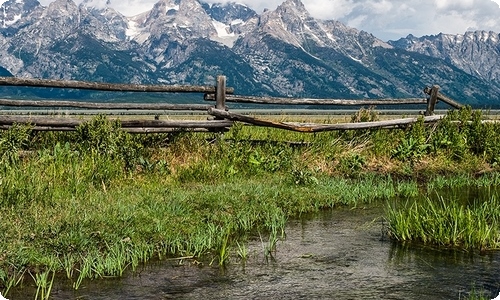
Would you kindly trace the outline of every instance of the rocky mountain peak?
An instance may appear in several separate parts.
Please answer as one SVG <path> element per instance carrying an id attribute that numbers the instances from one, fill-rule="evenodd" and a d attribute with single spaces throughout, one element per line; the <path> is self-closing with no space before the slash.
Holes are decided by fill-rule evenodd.
<path id="1" fill-rule="evenodd" d="M 168 15 L 175 14 L 177 10 L 178 11 L 180 7 L 179 2 L 180 4 L 180 0 L 159 0 L 154 6 L 152 10 L 156 15 Z"/>
<path id="2" fill-rule="evenodd" d="M 317 23 L 311 16 L 303 4 L 300 0 L 287 0 L 277 7 L 275 13 L 279 15 L 284 24 L 287 31 L 295 32 L 298 31 L 303 31 L 308 29 L 306 23 Z"/>
<path id="3" fill-rule="evenodd" d="M 247 6 L 246 5 L 233 2 L 229 2 L 224 4 L 213 4 L 201 3 L 203 8 L 212 19 L 212 23 L 217 32 L 217 36 L 212 36 L 209 38 L 231 48 L 239 37 L 254 29 L 258 20 L 258 14 Z"/>
<path id="4" fill-rule="evenodd" d="M 86 0 L 79 5 L 80 11 L 79 30 L 86 34 L 94 37 L 99 40 L 111 43 L 121 42 L 127 40 L 127 32 L 128 20 L 126 17 L 119 13 L 109 6 L 110 2 L 109 0 Z"/>
<path id="5" fill-rule="evenodd" d="M 276 11 L 280 12 L 281 13 L 292 13 L 296 15 L 301 15 L 305 17 L 309 17 L 309 13 L 305 7 L 301 0 L 287 0 L 277 7 Z"/>
<path id="6" fill-rule="evenodd" d="M 75 15 L 78 14 L 78 6 L 71 0 L 57 0 L 55 1 L 50 3 L 46 10 L 45 11 L 45 16 L 55 19 L 56 18 L 71 18 Z"/>
<path id="7" fill-rule="evenodd" d="M 85 0 L 79 5 L 83 7 L 84 7 L 88 10 L 104 10 L 110 6 L 111 2 L 110 0 Z"/>
<path id="8" fill-rule="evenodd" d="M 472 75 L 477 76 L 486 80 L 492 80 L 500 83 L 500 34 L 490 31 L 471 31 L 464 34 L 445 34 L 441 33 L 437 35 L 425 36 L 419 38 L 411 35 L 396 41 L 390 41 L 390 44 L 396 47 L 442 59 L 448 61 L 460 69 Z"/>
<path id="9" fill-rule="evenodd" d="M 25 22 L 27 17 L 36 9 L 40 7 L 40 3 L 36 0 L 8 0 L 0 5 L 0 26 L 2 29 L 9 28 L 16 28 L 17 23 L 21 23 Z M 8 33 L 3 30 L 2 31 L 4 33 Z M 10 33 L 13 34 L 12 30 Z"/>
<path id="10" fill-rule="evenodd" d="M 345 30 L 343 29 L 339 30 L 341 26 L 334 26 L 335 23 L 318 20 L 312 17 L 300 0 L 287 0 L 277 7 L 276 11 L 268 11 L 263 13 L 260 19 L 260 26 L 261 30 L 281 40 L 285 40 L 289 43 L 306 50 L 312 47 L 338 47 L 341 40 L 336 38 L 335 35 L 341 35 L 349 30 L 351 35 L 352 31 L 345 26 Z"/>
<path id="11" fill-rule="evenodd" d="M 256 12 L 247 6 L 246 5 L 233 2 L 230 2 L 222 4 L 212 4 L 202 3 L 202 6 L 209 15 L 215 20 L 224 24 L 231 25 L 238 23 L 245 22 L 250 19 L 258 16 Z"/>
<path id="12" fill-rule="evenodd" d="M 476 31 L 472 32 L 467 32 L 464 34 L 464 38 L 470 42 L 478 42 L 494 44 L 498 44 L 498 43 L 500 39 L 500 34 L 492 31 Z"/>
<path id="13" fill-rule="evenodd" d="M 287 0 L 279 6 L 273 11 L 264 11 L 259 20 L 259 29 L 264 32 L 279 39 L 284 40 L 298 47 L 301 47 L 303 42 L 304 32 L 307 31 L 306 24 L 308 20 L 314 21 L 305 8 L 299 0 Z"/>
<path id="14" fill-rule="evenodd" d="M 210 32 L 210 28 L 207 28 L 207 24 L 211 24 L 211 19 L 197 0 L 160 0 L 153 8 L 150 12 L 146 14 L 142 26 L 151 29 L 151 33 L 154 34 L 158 30 L 162 31 L 162 27 L 170 28 L 169 30 L 176 32 L 176 36 L 183 37 L 191 36 L 190 32 L 197 34 L 204 33 L 205 36 L 210 36 L 210 34 L 215 34 L 215 29 Z"/>

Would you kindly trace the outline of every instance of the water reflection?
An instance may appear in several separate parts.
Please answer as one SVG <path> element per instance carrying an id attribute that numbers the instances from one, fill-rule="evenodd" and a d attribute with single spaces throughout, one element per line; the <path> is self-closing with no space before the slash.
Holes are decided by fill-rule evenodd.
<path id="1" fill-rule="evenodd" d="M 392 242 L 383 235 L 383 211 L 379 208 L 329 211 L 289 222 L 286 230 L 287 238 L 278 244 L 271 260 L 263 254 L 266 243 L 257 238 L 247 245 L 249 256 L 245 264 L 235 256 L 225 270 L 205 264 L 202 268 L 189 261 L 170 261 L 152 264 L 125 278 L 84 283 L 80 290 L 74 291 L 63 285 L 55 286 L 52 299 L 259 299 L 265 298 L 284 299 L 423 299 L 463 299 L 472 290 L 483 291 L 493 299 L 500 290 L 500 252 L 490 252 L 482 254 L 462 251 L 439 250 L 417 245 L 402 245 Z M 22 294 L 14 292 L 9 299 L 24 299 Z"/>

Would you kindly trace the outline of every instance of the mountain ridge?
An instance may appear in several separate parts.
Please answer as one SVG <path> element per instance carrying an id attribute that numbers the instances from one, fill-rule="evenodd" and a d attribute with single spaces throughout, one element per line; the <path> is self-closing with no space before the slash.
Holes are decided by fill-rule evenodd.
<path id="1" fill-rule="evenodd" d="M 441 47 L 437 38 L 419 39 L 411 36 L 397 41 L 384 42 L 367 32 L 351 28 L 337 21 L 314 19 L 299 0 L 286 0 L 273 11 L 269 10 L 259 14 L 244 5 L 235 3 L 209 4 L 196 0 L 161 0 L 149 11 L 133 17 L 125 17 L 102 2 L 87 0 L 77 6 L 72 0 L 57 0 L 45 7 L 35 0 L 9 0 L 1 5 L 5 12 L 0 18 L 0 45 L 0 65 L 15 76 L 43 78 L 154 84 L 213 84 L 218 73 L 228 75 L 228 84 L 235 87 L 237 94 L 329 98 L 335 97 L 358 99 L 366 98 L 421 97 L 424 86 L 439 84 L 446 93 L 458 101 L 475 105 L 500 105 L 500 67 L 498 63 L 474 73 L 479 67 L 485 68 L 495 55 L 494 33 L 490 33 L 490 39 L 474 38 L 480 31 L 468 38 L 474 41 L 476 50 L 479 44 L 484 51 L 471 50 L 471 55 L 488 57 L 459 65 L 457 46 L 449 42 L 445 48 Z M 448 36 L 445 41 L 453 40 Z"/>
<path id="2" fill-rule="evenodd" d="M 491 31 L 482 31 L 478 30 L 455 35 L 441 33 L 437 35 L 430 35 L 421 37 L 417 37 L 410 35 L 405 38 L 388 42 L 392 45 L 408 51 L 416 52 L 445 60 L 463 70 L 469 74 L 474 75 L 486 80 L 500 82 L 500 33 L 496 33 Z"/>

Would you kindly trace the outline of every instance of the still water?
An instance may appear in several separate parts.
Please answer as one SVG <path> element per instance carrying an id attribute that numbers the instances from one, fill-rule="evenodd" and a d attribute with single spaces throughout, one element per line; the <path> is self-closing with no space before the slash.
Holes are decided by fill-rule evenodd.
<path id="1" fill-rule="evenodd" d="M 500 290 L 500 252 L 473 253 L 464 251 L 438 250 L 416 245 L 405 246 L 392 242 L 384 235 L 383 210 L 379 208 L 343 209 L 324 212 L 289 222 L 286 229 L 286 238 L 277 242 L 277 248 L 271 257 L 265 255 L 266 239 L 257 237 L 247 245 L 248 258 L 244 264 L 238 257 L 231 258 L 231 263 L 224 270 L 206 261 L 201 267 L 190 260 L 152 263 L 120 279 L 110 279 L 85 282 L 77 292 L 61 284 L 54 286 L 51 299 L 255 299 L 466 299 L 472 291 L 481 292 L 490 299 L 495 297 Z M 12 290 L 9 299 L 25 299 L 17 292 Z"/>

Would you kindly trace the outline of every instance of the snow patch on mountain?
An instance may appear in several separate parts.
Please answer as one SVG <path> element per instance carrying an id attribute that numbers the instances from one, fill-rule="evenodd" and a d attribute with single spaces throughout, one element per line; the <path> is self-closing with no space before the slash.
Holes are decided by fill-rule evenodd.
<path id="1" fill-rule="evenodd" d="M 233 26 L 242 24 L 246 23 L 241 19 L 236 19 L 232 21 L 231 21 L 230 25 Z"/>
<path id="2" fill-rule="evenodd" d="M 10 26 L 11 26 L 17 22 L 22 18 L 22 14 L 17 14 L 12 17 L 12 20 L 5 20 L 5 18 L 3 19 L 3 23 L 2 25 L 4 28 Z M 5 14 L 5 7 L 4 9 L 4 16 Z"/>
<path id="3" fill-rule="evenodd" d="M 229 37 L 233 37 L 234 35 L 233 31 L 232 33 L 229 26 L 220 22 L 213 20 L 212 23 L 214 26 L 217 32 L 218 37 L 222 38 Z"/>
<path id="4" fill-rule="evenodd" d="M 141 32 L 138 26 L 138 25 L 137 21 L 129 19 L 127 24 L 126 35 L 127 37 L 132 38 L 136 37 Z"/>
<path id="5" fill-rule="evenodd" d="M 229 26 L 221 22 L 212 19 L 212 23 L 217 32 L 217 36 L 213 36 L 212 35 L 211 40 L 218 42 L 230 48 L 232 48 L 234 45 L 239 36 L 233 32 Z"/>
<path id="6" fill-rule="evenodd" d="M 170 12 L 171 11 L 177 11 L 181 8 L 180 7 L 179 5 L 173 5 L 169 6 L 165 6 L 165 12 L 166 14 Z"/>

